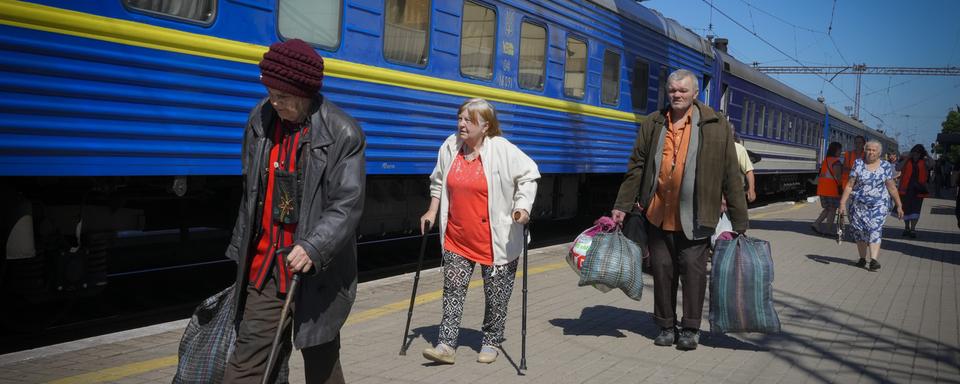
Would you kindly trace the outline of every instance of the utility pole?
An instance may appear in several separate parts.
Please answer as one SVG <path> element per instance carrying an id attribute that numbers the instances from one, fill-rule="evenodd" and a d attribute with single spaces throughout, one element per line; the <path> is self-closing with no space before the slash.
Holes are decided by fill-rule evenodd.
<path id="1" fill-rule="evenodd" d="M 912 75 L 935 76 L 960 76 L 960 67 L 870 67 L 865 64 L 855 64 L 851 66 L 764 66 L 754 63 L 753 67 L 759 71 L 768 74 L 805 74 L 834 75 L 828 81 L 832 82 L 835 77 L 841 74 L 856 74 L 856 87 L 855 106 L 852 116 L 855 120 L 859 120 L 859 115 L 861 99 L 861 81 L 862 75 Z"/>

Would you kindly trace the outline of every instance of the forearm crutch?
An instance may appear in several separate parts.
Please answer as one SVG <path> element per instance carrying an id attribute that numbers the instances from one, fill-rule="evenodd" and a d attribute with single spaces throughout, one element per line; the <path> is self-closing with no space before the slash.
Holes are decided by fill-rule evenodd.
<path id="1" fill-rule="evenodd" d="M 278 351 L 285 328 L 284 326 L 287 320 L 290 305 L 293 301 L 301 277 L 300 273 L 295 273 L 292 278 L 281 312 L 279 323 L 267 362 L 267 366 L 261 382 L 263 384 L 268 384 L 277 358 Z M 289 253 L 290 248 L 282 248 L 275 253 Z"/>
<path id="2" fill-rule="evenodd" d="M 406 323 L 399 355 L 405 356 L 408 347 L 407 343 L 407 339 L 413 311 L 420 274 L 425 253 L 429 230 L 432 225 L 430 221 L 426 221 L 426 229 L 422 229 L 423 234 L 422 235 L 420 251 L 416 270 L 414 278 L 414 282 L 411 294 Z"/>
<path id="3" fill-rule="evenodd" d="M 527 320 L 527 298 L 528 290 L 527 286 L 528 264 L 528 247 L 529 229 L 527 224 L 523 224 L 523 238 L 522 242 L 523 256 L 522 297 L 522 312 L 521 335 L 521 357 L 519 369 L 522 370 L 527 370 L 525 354 L 526 350 Z M 515 220 L 519 219 L 520 215 L 519 211 L 514 213 Z"/>

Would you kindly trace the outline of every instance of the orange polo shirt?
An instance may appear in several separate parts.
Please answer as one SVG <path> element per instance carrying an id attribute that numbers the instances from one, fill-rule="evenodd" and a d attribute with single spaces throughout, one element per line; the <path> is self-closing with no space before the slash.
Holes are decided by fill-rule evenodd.
<path id="1" fill-rule="evenodd" d="M 666 119 L 668 128 L 665 134 L 662 157 L 657 179 L 657 188 L 647 210 L 647 219 L 653 224 L 666 231 L 682 231 L 679 208 L 681 183 L 683 178 L 686 157 L 692 129 L 692 105 L 683 117 L 676 124 L 672 123 L 670 111 L 667 112 Z"/>

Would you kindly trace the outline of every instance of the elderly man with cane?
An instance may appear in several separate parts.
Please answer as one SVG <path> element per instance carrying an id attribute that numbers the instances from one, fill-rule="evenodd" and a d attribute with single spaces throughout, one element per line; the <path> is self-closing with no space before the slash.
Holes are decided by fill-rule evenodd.
<path id="1" fill-rule="evenodd" d="M 267 370 L 268 356 L 276 333 L 281 332 L 277 365 L 285 368 L 293 345 L 302 351 L 307 383 L 343 383 L 344 379 L 339 360 L 339 332 L 351 309 L 356 292 L 357 276 L 355 230 L 362 212 L 365 182 L 364 135 L 356 121 L 319 93 L 323 78 L 323 60 L 310 45 L 298 39 L 272 44 L 259 64 L 262 82 L 269 93 L 251 112 L 243 138 L 242 157 L 243 190 L 239 213 L 226 255 L 239 263 L 235 287 L 237 299 L 237 339 L 234 353 L 229 357 L 223 383 L 255 383 L 276 381 L 278 370 Z M 288 297 L 294 314 L 288 318 L 280 314 Z M 282 317 L 286 324 L 278 324 Z"/>

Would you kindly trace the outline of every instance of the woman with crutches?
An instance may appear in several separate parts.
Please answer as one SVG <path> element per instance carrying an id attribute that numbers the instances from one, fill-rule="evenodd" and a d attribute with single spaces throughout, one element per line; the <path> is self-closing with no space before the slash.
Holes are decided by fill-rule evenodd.
<path id="1" fill-rule="evenodd" d="M 457 131 L 441 145 L 436 166 L 431 176 L 431 206 L 421 218 L 421 228 L 426 228 L 439 216 L 444 275 L 443 312 L 437 346 L 423 350 L 424 357 L 434 362 L 453 364 L 461 317 L 469 283 L 475 264 L 480 263 L 484 282 L 485 306 L 482 347 L 477 362 L 492 363 L 497 359 L 504 332 L 508 304 L 513 288 L 519 257 L 524 250 L 524 226 L 529 220 L 540 176 L 537 166 L 532 159 L 502 136 L 494 107 L 484 99 L 474 98 L 463 103 L 458 110 Z"/>

